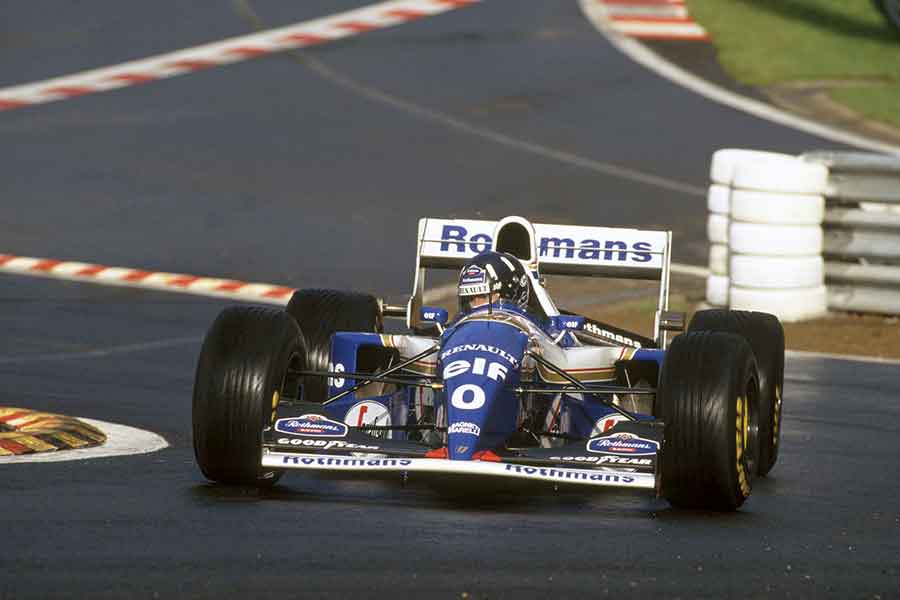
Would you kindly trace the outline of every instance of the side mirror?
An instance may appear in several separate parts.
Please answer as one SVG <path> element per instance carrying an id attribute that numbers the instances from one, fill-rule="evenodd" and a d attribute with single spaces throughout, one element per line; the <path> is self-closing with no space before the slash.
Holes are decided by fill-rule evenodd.
<path id="1" fill-rule="evenodd" d="M 563 331 L 579 331 L 584 329 L 585 321 L 585 317 L 581 316 L 567 315 L 560 315 L 551 317 L 551 321 L 556 329 Z"/>
<path id="2" fill-rule="evenodd" d="M 683 332 L 685 329 L 686 313 L 677 311 L 661 311 L 659 314 L 659 329 L 662 331 L 679 332 Z"/>
<path id="3" fill-rule="evenodd" d="M 442 327 L 447 323 L 449 315 L 447 310 L 445 309 L 434 307 L 426 307 L 421 307 L 420 314 L 420 320 L 424 323 L 428 323 L 440 325 Z"/>

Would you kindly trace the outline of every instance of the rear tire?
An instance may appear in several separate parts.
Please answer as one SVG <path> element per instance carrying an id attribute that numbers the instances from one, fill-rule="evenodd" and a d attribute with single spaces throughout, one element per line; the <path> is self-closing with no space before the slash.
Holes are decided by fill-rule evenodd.
<path id="1" fill-rule="evenodd" d="M 739 508 L 750 494 L 758 440 L 758 387 L 755 361 L 749 345 L 743 338 L 729 333 L 700 331 L 685 333 L 675 338 L 667 351 L 658 387 L 656 416 L 665 421 L 665 439 L 660 458 L 661 493 L 674 507 L 731 511 Z"/>
<path id="2" fill-rule="evenodd" d="M 687 331 L 705 330 L 710 331 L 721 331 L 739 334 L 748 341 L 756 359 L 759 378 L 760 402 L 760 448 L 757 466 L 757 476 L 766 476 L 777 461 L 779 448 L 782 412 L 782 395 L 784 375 L 784 330 L 778 318 L 771 314 L 756 312 L 717 309 L 700 311 L 694 314 Z"/>
<path id="3" fill-rule="evenodd" d="M 291 315 L 299 326 L 307 345 L 307 369 L 315 371 L 328 371 L 330 366 L 331 339 L 334 333 L 340 331 L 380 333 L 383 329 L 382 315 L 378 301 L 374 296 L 359 293 L 322 289 L 305 289 L 294 292 L 285 311 Z M 327 399 L 328 389 L 326 379 L 322 377 L 307 377 L 304 381 L 303 400 L 311 402 L 323 402 Z"/>
<path id="4" fill-rule="evenodd" d="M 226 484 L 241 484 L 272 485 L 280 476 L 280 471 L 261 469 L 262 431 L 272 423 L 280 396 L 285 385 L 289 368 L 299 370 L 304 368 L 306 349 L 302 334 L 293 319 L 283 311 L 256 307 L 230 307 L 221 312 L 206 335 L 198 362 L 194 385 L 192 414 L 195 457 L 202 472 L 210 480 Z"/>

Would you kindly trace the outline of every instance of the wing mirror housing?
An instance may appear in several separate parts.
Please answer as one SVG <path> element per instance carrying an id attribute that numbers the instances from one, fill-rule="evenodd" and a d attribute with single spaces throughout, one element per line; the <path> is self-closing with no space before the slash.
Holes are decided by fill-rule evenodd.
<path id="1" fill-rule="evenodd" d="M 426 307 L 421 308 L 420 315 L 420 319 L 424 322 L 438 324 L 442 326 L 446 325 L 449 315 L 446 309 L 435 307 Z"/>
<path id="2" fill-rule="evenodd" d="M 586 320 L 584 316 L 565 315 L 551 316 L 550 318 L 555 328 L 561 331 L 578 331 L 583 330 Z"/>
<path id="3" fill-rule="evenodd" d="M 659 314 L 659 329 L 662 331 L 666 331 L 679 333 L 685 331 L 686 314 L 685 312 L 675 311 L 661 311 Z"/>

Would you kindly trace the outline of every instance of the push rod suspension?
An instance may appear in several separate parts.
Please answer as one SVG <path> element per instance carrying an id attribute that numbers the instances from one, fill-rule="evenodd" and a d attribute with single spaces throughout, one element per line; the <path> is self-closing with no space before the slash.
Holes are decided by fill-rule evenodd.
<path id="1" fill-rule="evenodd" d="M 531 351 L 526 352 L 537 362 L 562 377 L 578 389 L 576 390 L 581 393 L 588 393 L 592 391 L 575 378 L 542 357 Z M 601 397 L 600 401 L 607 406 L 632 421 L 638 421 L 637 417 L 628 411 L 619 407 L 609 400 Z"/>
<path id="2" fill-rule="evenodd" d="M 566 387 L 560 388 L 516 387 L 512 389 L 517 393 L 525 393 L 529 392 L 538 393 L 547 393 L 572 392 L 591 395 L 624 394 L 647 395 L 654 395 L 656 392 L 650 389 L 624 388 L 598 388 L 594 387 L 578 388 Z"/>
<path id="3" fill-rule="evenodd" d="M 440 346 L 436 345 L 431 348 L 420 353 L 380 373 L 379 376 L 383 377 L 395 372 L 409 365 L 438 352 Z M 373 381 L 370 374 L 369 378 L 359 382 L 350 388 L 326 400 L 323 405 L 329 404 L 346 396 L 354 392 Z"/>
<path id="4" fill-rule="evenodd" d="M 407 378 L 401 377 L 387 377 L 380 374 L 364 373 L 340 371 L 307 371 L 296 371 L 295 373 L 302 376 L 313 376 L 360 380 L 365 379 L 370 382 L 389 383 L 419 387 L 429 388 L 438 390 L 443 388 L 443 384 L 439 383 L 436 378 L 426 377 Z M 417 379 L 426 379 L 430 381 L 422 381 Z"/>

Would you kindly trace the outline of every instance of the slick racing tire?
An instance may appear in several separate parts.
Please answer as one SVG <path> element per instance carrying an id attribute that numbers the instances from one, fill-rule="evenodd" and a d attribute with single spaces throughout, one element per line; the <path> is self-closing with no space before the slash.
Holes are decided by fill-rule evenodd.
<path id="1" fill-rule="evenodd" d="M 733 333 L 696 331 L 676 336 L 667 352 L 660 377 L 655 414 L 665 422 L 665 438 L 660 464 L 661 493 L 674 507 L 731 511 L 740 507 L 749 495 L 758 451 L 758 389 L 756 365 L 750 345 L 741 337 Z"/>
<path id="2" fill-rule="evenodd" d="M 322 289 L 302 289 L 293 294 L 286 308 L 287 313 L 293 317 L 302 332 L 307 345 L 307 369 L 315 371 L 329 371 L 331 340 L 334 333 L 339 331 L 360 332 L 381 332 L 383 328 L 382 315 L 378 301 L 374 296 L 359 293 Z M 328 389 L 326 377 L 306 377 L 303 384 L 303 400 L 313 402 L 322 402 L 327 399 Z"/>
<path id="3" fill-rule="evenodd" d="M 295 397 L 300 383 L 288 373 L 305 368 L 306 348 L 302 334 L 293 319 L 281 310 L 253 307 L 231 307 L 222 311 L 212 325 L 204 340 L 195 376 L 192 413 L 194 453 L 201 471 L 210 480 L 225 484 L 268 486 L 276 482 L 282 472 L 261 470 L 262 430 L 273 423 L 280 396 Z"/>
<path id="4" fill-rule="evenodd" d="M 777 460 L 779 448 L 782 412 L 782 394 L 784 375 L 784 332 L 781 323 L 774 315 L 758 312 L 713 309 L 695 312 L 687 331 L 715 331 L 735 333 L 747 340 L 754 354 L 757 364 L 759 392 L 759 457 L 757 464 L 757 476 L 764 476 L 771 470 Z"/>

